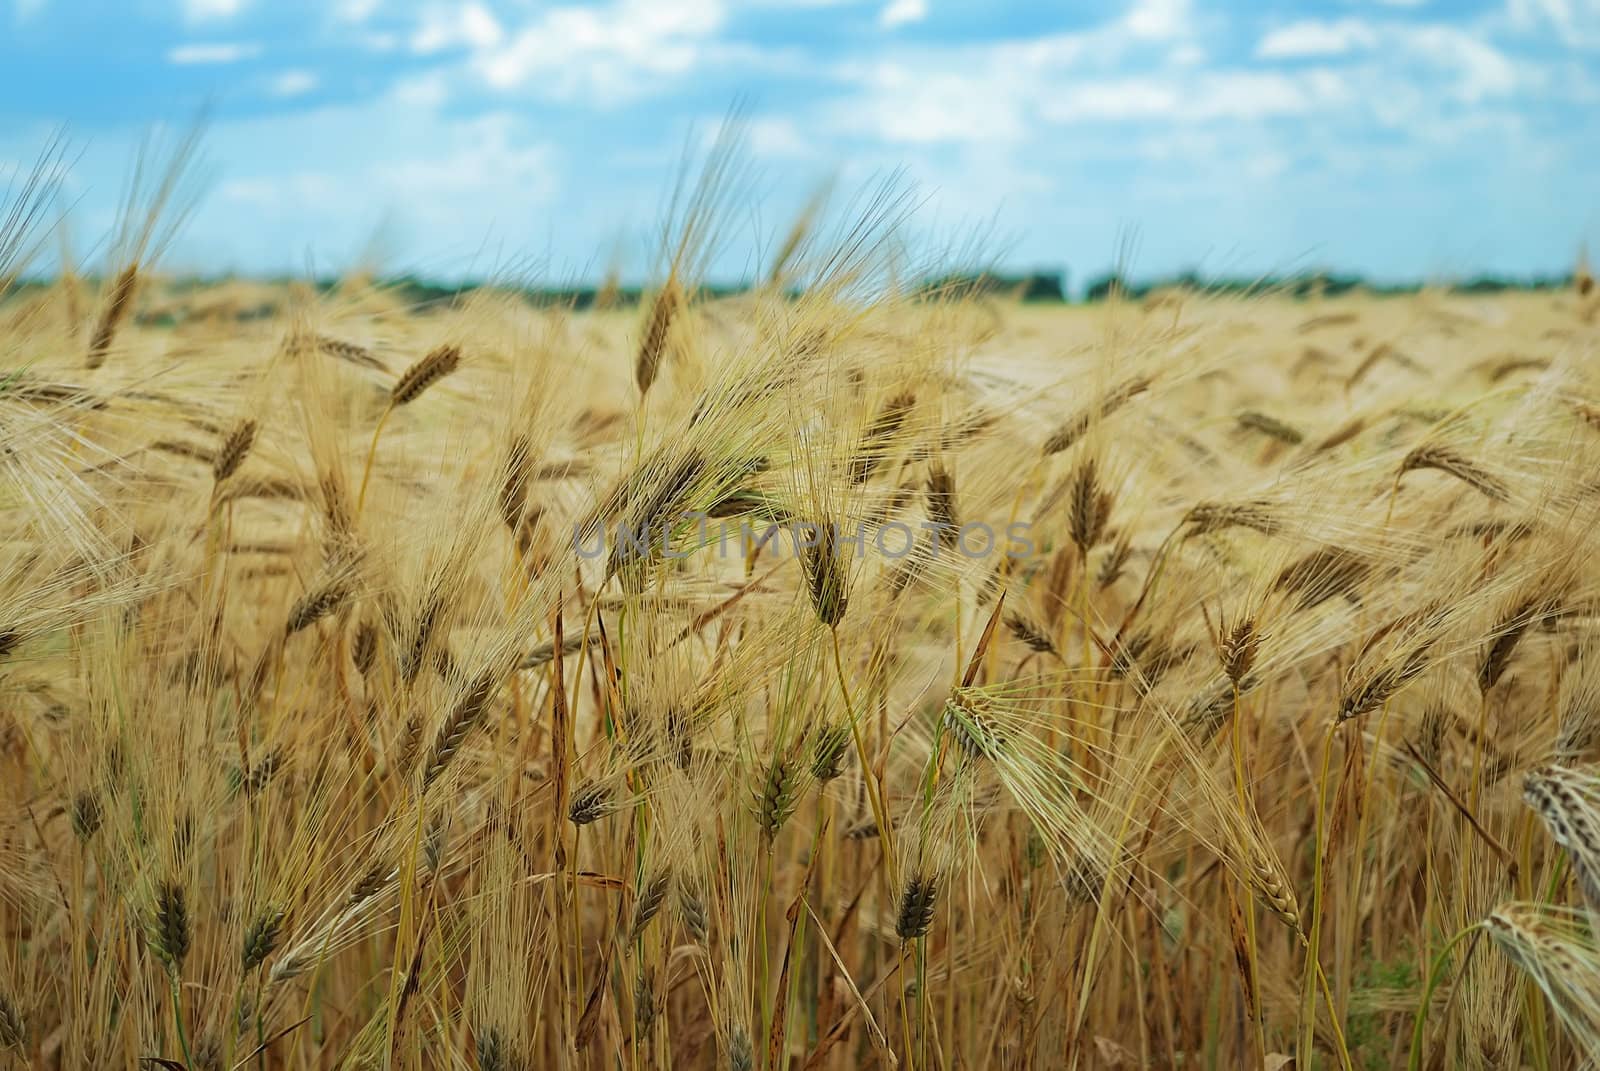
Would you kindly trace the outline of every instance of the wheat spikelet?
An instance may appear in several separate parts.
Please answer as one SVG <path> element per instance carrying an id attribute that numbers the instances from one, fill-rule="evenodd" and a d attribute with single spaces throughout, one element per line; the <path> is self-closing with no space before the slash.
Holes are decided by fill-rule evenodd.
<path id="1" fill-rule="evenodd" d="M 219 504 L 250 498 L 273 500 L 302 501 L 307 497 L 305 490 L 296 482 L 270 477 L 254 477 L 236 474 L 226 485 L 218 488 L 217 499 Z"/>
<path id="2" fill-rule="evenodd" d="M 128 264 L 118 275 L 114 283 L 108 300 L 95 326 L 87 353 L 86 366 L 92 370 L 102 366 L 120 327 L 131 312 L 139 282 L 138 264 Z"/>
<path id="3" fill-rule="evenodd" d="M 317 336 L 314 341 L 318 349 L 324 354 L 360 367 L 378 371 L 386 371 L 385 365 L 367 348 L 355 343 L 328 336 Z"/>
<path id="4" fill-rule="evenodd" d="M 1368 674 L 1354 677 L 1346 686 L 1341 702 L 1339 716 L 1341 722 L 1362 716 L 1380 707 L 1402 688 L 1428 668 L 1431 642 L 1425 642 Z"/>
<path id="5" fill-rule="evenodd" d="M 422 731 L 422 720 L 419 714 L 414 711 L 407 716 L 396 741 L 392 766 L 397 775 L 404 777 L 411 773 L 421 743 Z"/>
<path id="6" fill-rule="evenodd" d="M 43 381 L 22 372 L 10 371 L 0 383 L 0 397 L 23 402 L 98 410 L 104 409 L 110 404 L 108 399 L 97 395 L 85 387 L 73 384 Z M 165 440 L 158 440 L 149 444 L 149 449 L 167 451 L 177 455 L 201 459 L 206 456 L 205 449 L 188 444 Z"/>
<path id="7" fill-rule="evenodd" d="M 1114 496 L 1099 486 L 1096 462 L 1091 458 L 1082 462 L 1073 474 L 1069 496 L 1069 532 L 1081 555 L 1086 558 L 1090 550 L 1100 541 L 1108 524 Z"/>
<path id="8" fill-rule="evenodd" d="M 845 839 L 851 841 L 861 841 L 875 839 L 881 836 L 881 831 L 876 821 L 870 818 L 849 827 L 844 832 Z"/>
<path id="9" fill-rule="evenodd" d="M 847 467 L 850 483 L 861 484 L 869 480 L 886 459 L 889 445 L 904 425 L 915 403 L 915 395 L 910 392 L 901 392 L 892 396 L 884 402 L 865 432 Z"/>
<path id="10" fill-rule="evenodd" d="M 1556 843 L 1566 850 L 1584 896 L 1593 911 L 1600 912 L 1600 812 L 1594 804 L 1600 793 L 1594 779 L 1562 766 L 1548 766 L 1531 771 L 1524 779 L 1524 799 L 1540 818 Z"/>
<path id="11" fill-rule="evenodd" d="M 1254 619 L 1247 618 L 1235 623 L 1231 630 L 1224 626 L 1223 638 L 1219 648 L 1219 657 L 1224 673 L 1236 687 L 1247 677 L 1254 663 L 1261 644 L 1261 638 Z"/>
<path id="12" fill-rule="evenodd" d="M 1254 850 L 1248 856 L 1248 880 L 1259 901 L 1295 934 L 1303 939 L 1303 927 L 1294 893 L 1277 863 L 1260 850 Z"/>
<path id="13" fill-rule="evenodd" d="M 596 822 L 610 813 L 613 808 L 612 794 L 608 788 L 602 785 L 594 784 L 578 787 L 573 793 L 568 812 L 568 819 L 576 826 L 580 827 Z"/>
<path id="14" fill-rule="evenodd" d="M 1061 885 L 1070 902 L 1076 905 L 1092 905 L 1100 902 L 1107 874 L 1104 865 L 1086 852 L 1074 850 L 1061 875 Z"/>
<path id="15" fill-rule="evenodd" d="M 1067 450 L 1078 441 L 1097 419 L 1103 420 L 1113 414 L 1128 402 L 1147 391 L 1154 381 L 1149 377 L 1140 375 L 1121 383 L 1106 394 L 1099 404 L 1077 415 L 1065 422 L 1048 436 L 1043 446 L 1042 455 L 1047 457 Z"/>
<path id="16" fill-rule="evenodd" d="M 956 546 L 960 527 L 956 512 L 954 476 L 941 466 L 935 466 L 930 470 L 926 487 L 928 521 L 936 527 L 936 537 L 945 548 L 952 549 Z"/>
<path id="17" fill-rule="evenodd" d="M 1126 532 L 1121 532 L 1117 537 L 1111 549 L 1102 562 L 1096 577 L 1096 585 L 1101 591 L 1109 588 L 1120 579 L 1132 555 L 1132 537 Z"/>
<path id="18" fill-rule="evenodd" d="M 798 769 L 796 763 L 787 755 L 775 755 L 768 764 L 757 798 L 757 816 L 758 824 L 769 843 L 774 840 L 798 804 Z"/>
<path id="19" fill-rule="evenodd" d="M 1338 595 L 1354 599 L 1355 590 L 1372 572 L 1372 564 L 1354 552 L 1338 547 L 1326 547 L 1312 552 L 1292 563 L 1278 574 L 1272 584 L 1273 590 L 1289 592 L 1298 596 L 1298 607 L 1303 610 L 1310 609 Z"/>
<path id="20" fill-rule="evenodd" d="M 448 836 L 446 815 L 442 812 L 433 815 L 425 832 L 422 846 L 425 866 L 430 874 L 438 873 L 443 863 L 448 846 Z"/>
<path id="21" fill-rule="evenodd" d="M 901 893 L 896 918 L 896 932 L 903 942 L 925 937 L 932 923 L 937 897 L 937 881 L 931 877 L 918 872 L 908 879 Z"/>
<path id="22" fill-rule="evenodd" d="M 851 742 L 851 732 L 847 723 L 835 722 L 827 725 L 817 733 L 813 742 L 810 774 L 818 783 L 825 784 L 836 779 L 841 775 Z"/>
<path id="23" fill-rule="evenodd" d="M 1347 312 L 1315 315 L 1301 322 L 1296 328 L 1296 332 L 1300 334 L 1306 334 L 1323 328 L 1348 324 L 1355 322 L 1358 318 L 1355 313 Z"/>
<path id="24" fill-rule="evenodd" d="M 1509 497 L 1509 491 L 1503 482 L 1453 448 L 1438 444 L 1424 444 L 1414 449 L 1403 459 L 1399 471 L 1400 476 L 1413 470 L 1430 469 L 1445 473 L 1467 484 L 1494 501 L 1506 501 Z"/>
<path id="25" fill-rule="evenodd" d="M 653 301 L 635 360 L 635 382 L 641 397 L 647 394 L 657 377 L 666 352 L 669 334 L 684 298 L 676 276 L 670 278 Z"/>
<path id="26" fill-rule="evenodd" d="M 731 1032 L 728 1053 L 728 1071 L 754 1071 L 755 1063 L 751 1040 L 747 1032 L 741 1027 L 734 1027 Z"/>
<path id="27" fill-rule="evenodd" d="M 375 663 L 377 647 L 377 630 L 370 622 L 362 621 L 357 625 L 351 645 L 352 660 L 359 673 L 364 677 L 370 673 Z"/>
<path id="28" fill-rule="evenodd" d="M 28 1038 L 25 1019 L 17 1002 L 4 992 L 0 992 L 0 1052 L 8 1049 L 23 1050 L 26 1046 Z"/>
<path id="29" fill-rule="evenodd" d="M 1487 693 L 1497 684 L 1508 667 L 1516 648 L 1527 631 L 1539 617 L 1548 612 L 1552 607 L 1544 600 L 1536 596 L 1523 600 L 1495 625 L 1480 661 L 1477 677 L 1480 692 Z"/>
<path id="30" fill-rule="evenodd" d="M 1247 676 L 1236 683 L 1224 676 L 1190 698 L 1179 724 L 1193 739 L 1203 741 L 1214 735 L 1233 713 L 1239 697 L 1252 690 L 1259 681 Z"/>
<path id="31" fill-rule="evenodd" d="M 1120 636 L 1113 639 L 1108 670 L 1114 678 L 1130 680 L 1143 690 L 1151 690 L 1184 657 L 1183 653 L 1148 629 L 1141 629 L 1126 638 Z"/>
<path id="32" fill-rule="evenodd" d="M 286 914 L 282 909 L 270 907 L 263 910 L 251 923 L 244 936 L 241 954 L 241 965 L 243 972 L 247 974 L 261 965 L 275 950 L 281 937 Z"/>
<path id="33" fill-rule="evenodd" d="M 1000 754 L 1004 741 L 984 696 L 964 690 L 946 701 L 942 717 L 943 728 L 966 757 L 973 762 L 994 758 Z"/>
<path id="34" fill-rule="evenodd" d="M 150 940 L 152 948 L 174 973 L 179 972 L 190 949 L 191 932 L 184 888 L 176 882 L 166 881 L 159 884 L 156 890 Z"/>
<path id="35" fill-rule="evenodd" d="M 485 671 L 475 680 L 467 693 L 457 704 L 438 731 L 424 770 L 423 787 L 428 788 L 444 773 L 465 742 L 466 738 L 479 722 L 499 682 L 497 677 Z"/>
<path id="36" fill-rule="evenodd" d="M 385 888 L 394 869 L 386 862 L 380 861 L 371 865 L 354 884 L 345 900 L 346 908 L 357 907 L 375 896 Z"/>
<path id="37" fill-rule="evenodd" d="M 555 658 L 555 648 L 553 642 L 546 642 L 535 647 L 519 664 L 518 668 L 524 670 L 535 669 L 549 664 Z M 561 653 L 564 657 L 576 653 L 585 646 L 584 636 L 580 633 L 569 633 L 563 637 Z M 591 639 L 591 643 L 596 641 Z"/>
<path id="38" fill-rule="evenodd" d="M 393 386 L 390 397 L 390 405 L 397 407 L 407 405 L 440 380 L 455 372 L 459 366 L 462 352 L 457 345 L 445 344 L 434 348 L 404 372 Z"/>
<path id="39" fill-rule="evenodd" d="M 1189 535 L 1196 536 L 1224 530 L 1231 527 L 1245 527 L 1269 536 L 1277 534 L 1281 528 L 1281 524 L 1268 504 L 1251 502 L 1234 503 L 1200 503 L 1190 509 L 1185 516 L 1185 521 L 1189 526 Z"/>
<path id="40" fill-rule="evenodd" d="M 1534 904 L 1502 903 L 1483 920 L 1482 926 L 1496 946 L 1538 986 L 1589 1063 L 1600 1057 L 1600 985 L 1596 982 L 1600 959 L 1592 932 L 1558 908 Z"/>
<path id="41" fill-rule="evenodd" d="M 268 786 L 276 774 L 283 768 L 287 760 L 282 748 L 274 747 L 263 754 L 241 777 L 239 785 L 251 795 L 258 794 Z"/>
<path id="42" fill-rule="evenodd" d="M 672 876 L 670 871 L 663 870 L 648 880 L 639 891 L 635 901 L 633 915 L 627 938 L 630 943 L 636 940 L 660 912 L 672 883 Z"/>
<path id="43" fill-rule="evenodd" d="M 508 528 L 515 532 L 519 529 L 527 508 L 528 485 L 532 474 L 532 447 L 527 436 L 514 436 L 507 450 L 499 496 L 499 505 L 502 519 Z"/>
<path id="44" fill-rule="evenodd" d="M 71 823 L 74 833 L 80 842 L 87 843 L 99 829 L 104 817 L 103 806 L 97 793 L 90 791 L 80 793 L 73 799 L 70 810 Z"/>
<path id="45" fill-rule="evenodd" d="M 1571 765 L 1590 754 L 1600 742 L 1600 661 L 1592 652 L 1585 650 L 1580 655 L 1577 665 L 1564 678 L 1558 700 L 1558 734 L 1554 751 L 1558 762 Z"/>
<path id="46" fill-rule="evenodd" d="M 285 635 L 292 635 L 306 628 L 337 610 L 350 594 L 348 586 L 341 580 L 331 580 L 319 587 L 302 595 L 290 609 L 285 626 Z M 371 654 L 369 649 L 363 653 L 369 667 Z"/>
<path id="47" fill-rule="evenodd" d="M 642 968 L 636 976 L 633 989 L 633 997 L 635 1012 L 635 1032 L 642 1035 L 649 1032 L 654 1024 L 658 1010 L 654 984 L 648 970 Z"/>
<path id="48" fill-rule="evenodd" d="M 1291 425 L 1267 414 L 1253 410 L 1247 410 L 1239 413 L 1236 418 L 1238 425 L 1242 428 L 1258 432 L 1270 438 L 1289 445 L 1298 445 L 1304 441 L 1304 433 Z"/>
<path id="49" fill-rule="evenodd" d="M 1053 654 L 1057 653 L 1054 642 L 1042 627 L 1018 612 L 1012 612 L 1007 614 L 1004 620 L 1006 626 L 1013 636 L 1034 652 Z"/>
<path id="50" fill-rule="evenodd" d="M 245 419 L 235 426 L 216 453 L 213 465 L 214 481 L 220 484 L 225 481 L 237 471 L 253 445 L 257 432 L 257 423 L 252 419 Z"/>
<path id="51" fill-rule="evenodd" d="M 399 667 L 402 679 L 408 684 L 414 682 L 426 664 L 426 655 L 444 610 L 443 597 L 436 591 L 430 593 L 421 604 L 411 629 L 409 642 L 402 648 Z"/>
<path id="52" fill-rule="evenodd" d="M 514 1046 L 497 1027 L 491 1027 L 486 1030 L 477 1033 L 475 1040 L 475 1055 L 479 1071 L 522 1071 L 526 1066 Z"/>
<path id="53" fill-rule="evenodd" d="M 813 608 L 819 620 L 830 628 L 838 625 L 844 616 L 848 605 L 848 571 L 838 545 L 837 531 L 831 519 L 825 519 L 816 526 L 816 539 L 804 547 L 802 553 L 802 564 Z"/>
<path id="54" fill-rule="evenodd" d="M 616 538 L 607 563 L 608 574 L 616 574 L 626 567 L 642 564 L 661 551 L 664 533 L 672 518 L 686 512 L 686 499 L 708 470 L 708 460 L 698 452 L 690 452 L 661 470 L 645 470 L 614 496 L 615 502 L 607 502 L 604 513 L 623 503 L 631 504 L 624 527 L 638 535 L 647 545 L 639 548 L 631 539 Z"/>

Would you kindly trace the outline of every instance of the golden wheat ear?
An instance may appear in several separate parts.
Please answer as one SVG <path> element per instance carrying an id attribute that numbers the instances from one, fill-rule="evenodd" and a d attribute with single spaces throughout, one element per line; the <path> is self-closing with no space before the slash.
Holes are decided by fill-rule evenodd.
<path id="1" fill-rule="evenodd" d="M 1546 905 L 1502 903 L 1480 923 L 1496 947 L 1536 985 L 1555 1012 L 1578 1048 L 1590 1062 L 1600 1057 L 1600 973 L 1600 952 L 1588 927 L 1568 911 Z"/>
<path id="2" fill-rule="evenodd" d="M 198 203 L 199 181 L 197 166 L 205 119 L 202 115 L 172 143 L 164 146 L 149 138 L 141 144 L 124 197 L 116 235 L 110 252 L 111 262 L 119 265 L 104 296 L 85 357 L 85 366 L 95 370 L 103 365 L 131 314 L 147 271 L 157 263 Z"/>
<path id="3" fill-rule="evenodd" d="M 434 348 L 405 370 L 395 383 L 390 392 L 390 404 L 397 407 L 410 404 L 438 382 L 456 371 L 460 366 L 462 353 L 458 345 L 444 344 Z"/>

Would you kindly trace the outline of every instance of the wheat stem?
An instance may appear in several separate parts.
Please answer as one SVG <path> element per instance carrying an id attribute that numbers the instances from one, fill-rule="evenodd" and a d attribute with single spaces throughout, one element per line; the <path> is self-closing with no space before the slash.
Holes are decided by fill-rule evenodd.
<path id="1" fill-rule="evenodd" d="M 843 666 L 837 630 L 830 628 L 833 659 L 851 730 L 853 742 L 862 770 L 869 801 L 882 843 L 891 886 L 898 886 L 899 880 L 893 833 L 881 795 L 881 787 L 878 783 L 861 733 L 857 713 L 850 694 Z"/>
<path id="2" fill-rule="evenodd" d="M 193 1061 L 185 1028 L 181 1004 L 181 993 L 180 982 L 176 970 L 169 970 L 169 979 L 175 1026 L 186 1069 L 193 1071 Z"/>
<path id="3" fill-rule="evenodd" d="M 1474 922 L 1460 930 L 1450 938 L 1435 957 L 1416 1012 L 1408 1064 L 1409 1071 L 1421 1071 L 1423 1063 L 1425 1032 L 1428 1010 L 1431 1004 L 1433 994 L 1442 979 L 1448 964 L 1448 956 L 1461 941 L 1469 937 L 1473 938 L 1473 949 L 1482 931 L 1482 922 Z"/>
<path id="4" fill-rule="evenodd" d="M 385 408 L 374 430 L 364 462 L 362 478 L 358 494 L 355 517 L 359 518 L 362 513 L 381 433 L 395 407 L 392 401 Z"/>

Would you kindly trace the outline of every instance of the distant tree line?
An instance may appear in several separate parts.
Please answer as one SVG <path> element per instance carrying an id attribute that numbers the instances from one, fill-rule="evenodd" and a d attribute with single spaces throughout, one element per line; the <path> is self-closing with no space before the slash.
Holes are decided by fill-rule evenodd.
<path id="1" fill-rule="evenodd" d="M 1337 296 L 1357 291 L 1382 295 L 1413 293 L 1423 288 L 1421 282 L 1380 283 L 1359 275 L 1317 272 L 1288 276 L 1234 277 L 1204 278 L 1192 270 L 1168 276 L 1134 282 L 1114 272 L 1093 278 L 1085 287 L 1084 300 L 1088 302 L 1104 301 L 1116 294 L 1128 298 L 1139 299 L 1157 291 L 1173 289 L 1222 294 L 1281 294 L 1300 299 L 1319 296 Z M 1452 292 L 1472 294 L 1512 291 L 1543 291 L 1567 288 L 1574 282 L 1571 274 L 1521 278 L 1485 274 L 1445 284 L 1443 288 Z"/>
<path id="2" fill-rule="evenodd" d="M 1094 276 L 1084 287 L 1082 302 L 1095 304 L 1117 296 L 1138 301 L 1156 292 L 1174 290 L 1227 295 L 1284 295 L 1299 299 L 1337 296 L 1358 291 L 1382 296 L 1420 291 L 1421 283 L 1379 283 L 1354 274 L 1318 272 L 1281 276 L 1207 278 L 1192 270 L 1134 281 L 1114 272 Z M 651 297 L 652 289 L 637 286 L 583 285 L 545 287 L 514 286 L 476 281 L 445 284 L 410 275 L 382 279 L 379 284 L 410 306 L 421 309 L 446 303 L 487 286 L 521 296 L 532 305 L 543 307 L 563 306 L 579 310 L 637 305 Z M 1063 304 L 1071 302 L 1065 271 L 1037 271 L 1019 274 L 992 272 L 953 273 L 927 280 L 917 289 L 920 296 L 969 295 L 1041 304 Z M 1522 277 L 1482 274 L 1442 286 L 1455 293 L 1484 294 L 1511 291 L 1546 291 L 1571 287 L 1575 277 L 1571 274 Z M 752 289 L 743 285 L 702 285 L 694 295 L 703 298 L 736 296 Z M 227 280 L 188 278 L 172 281 L 167 293 L 179 294 Z M 249 309 L 235 310 L 238 318 L 247 319 L 276 315 L 279 302 L 269 300 Z M 50 285 L 49 279 L 27 279 L 12 287 L 10 297 Z M 310 284 L 324 294 L 339 285 L 338 279 L 325 278 Z M 254 279 L 255 282 L 288 284 L 291 279 Z M 163 320 L 168 317 L 158 313 L 141 319 Z"/>
<path id="3" fill-rule="evenodd" d="M 1380 283 L 1359 275 L 1323 272 L 1281 276 L 1207 278 L 1192 270 L 1134 281 L 1112 272 L 1093 277 L 1085 285 L 1082 301 L 1091 303 L 1105 301 L 1115 292 L 1126 298 L 1141 299 L 1156 291 L 1176 289 L 1217 294 L 1279 294 L 1301 299 L 1319 296 L 1337 296 L 1357 291 L 1381 295 L 1412 293 L 1422 289 L 1421 283 Z M 987 296 L 1030 303 L 1058 304 L 1071 302 L 1065 271 L 1037 271 L 1017 274 L 992 272 L 954 273 L 927 280 L 918 290 L 922 295 L 959 294 Z M 651 296 L 649 288 L 573 286 L 518 289 L 534 305 L 561 305 L 587 310 L 597 305 L 635 305 Z M 1572 274 L 1525 277 L 1479 275 L 1444 285 L 1446 290 L 1470 294 L 1563 289 L 1572 285 Z M 403 300 L 419 304 L 446 301 L 477 288 L 477 284 L 443 285 L 408 276 L 388 281 Z M 728 297 L 749 291 L 747 286 L 702 286 L 697 293 L 704 297 Z"/>

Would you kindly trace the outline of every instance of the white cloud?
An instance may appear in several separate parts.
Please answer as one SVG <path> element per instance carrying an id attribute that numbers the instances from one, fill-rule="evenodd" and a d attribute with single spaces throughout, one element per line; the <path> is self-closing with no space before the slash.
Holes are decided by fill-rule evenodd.
<path id="1" fill-rule="evenodd" d="M 1210 68 L 1187 0 L 1138 0 L 1114 19 L 1082 31 L 982 45 L 924 46 L 874 62 L 841 67 L 834 76 L 858 91 L 830 107 L 833 128 L 895 145 L 980 145 L 989 147 L 1026 142 L 1042 123 L 1098 123 L 1129 122 L 1183 124 L 1254 122 L 1276 117 L 1326 113 L 1351 106 L 1354 95 L 1345 75 L 1318 68 L 1290 72 Z"/>
<path id="2" fill-rule="evenodd" d="M 801 132 L 798 126 L 791 118 L 769 116 L 745 120 L 742 129 L 751 151 L 758 156 L 772 158 L 794 158 L 808 156 L 814 152 L 815 147 Z"/>
<path id="3" fill-rule="evenodd" d="M 195 21 L 230 18 L 239 14 L 246 5 L 247 0 L 182 0 L 182 8 L 185 17 Z"/>
<path id="4" fill-rule="evenodd" d="M 1274 59 L 1340 55 L 1374 47 L 1379 36 L 1371 25 L 1361 20 L 1352 18 L 1333 21 L 1306 20 L 1288 24 L 1270 32 L 1259 42 L 1255 53 L 1258 58 Z"/>
<path id="5" fill-rule="evenodd" d="M 178 46 L 167 52 L 168 62 L 178 65 L 197 65 L 228 64 L 257 55 L 261 52 L 261 46 L 253 43 L 201 43 Z"/>
<path id="6" fill-rule="evenodd" d="M 300 69 L 292 69 L 281 73 L 272 79 L 269 88 L 272 94 L 279 97 L 292 97 L 302 95 L 316 89 L 320 81 L 317 75 L 311 71 Z"/>
<path id="7" fill-rule="evenodd" d="M 382 0 L 339 0 L 334 6 L 335 15 L 343 21 L 355 23 L 364 22 L 377 12 L 381 6 Z"/>
<path id="8" fill-rule="evenodd" d="M 410 46 L 413 52 L 426 54 L 457 48 L 476 50 L 492 49 L 501 44 L 505 37 L 504 30 L 491 11 L 475 0 L 453 9 L 432 9 L 425 15 L 421 25 L 411 39 Z"/>
<path id="9" fill-rule="evenodd" d="M 430 72 L 416 77 L 403 79 L 395 84 L 389 93 L 393 100 L 407 106 L 436 110 L 449 99 L 449 86 L 445 77 L 441 72 Z"/>
<path id="10" fill-rule="evenodd" d="M 868 86 L 863 96 L 847 102 L 838 115 L 838 125 L 895 144 L 933 144 L 949 142 L 997 142 L 1019 139 L 1026 130 L 1018 109 L 1017 84 L 1003 77 L 991 77 L 961 72 L 955 65 L 939 69 L 888 62 L 876 65 L 862 75 Z"/>
<path id="11" fill-rule="evenodd" d="M 218 200 L 255 208 L 277 208 L 299 203 L 315 203 L 335 195 L 341 185 L 336 177 L 322 172 L 295 172 L 273 178 L 235 178 L 223 182 L 217 190 Z"/>
<path id="12" fill-rule="evenodd" d="M 1204 59 L 1192 46 L 1188 0 L 1139 0 L 1120 16 L 1091 29 L 980 45 L 928 46 L 873 62 L 844 65 L 832 72 L 839 81 L 858 86 L 858 92 L 832 109 L 834 127 L 897 145 L 972 144 L 994 145 L 1025 139 L 1037 113 L 1071 86 L 1069 72 L 1084 77 L 1127 69 L 1129 62 L 1158 62 L 1182 51 L 1188 60 Z"/>
<path id="13" fill-rule="evenodd" d="M 891 29 L 923 20 L 928 16 L 928 0 L 891 0 L 881 12 L 879 18 L 880 25 L 887 29 Z"/>
<path id="14" fill-rule="evenodd" d="M 1487 97 L 1511 94 L 1521 82 L 1516 65 L 1496 48 L 1472 33 L 1454 26 L 1428 25 L 1409 28 L 1402 33 L 1401 42 L 1404 48 L 1438 67 L 1452 71 L 1457 77 L 1455 95 L 1466 102 L 1475 103 Z"/>
<path id="15" fill-rule="evenodd" d="M 1120 24 L 1136 38 L 1152 40 L 1170 40 L 1186 35 L 1190 27 L 1190 0 L 1135 0 Z"/>
<path id="16" fill-rule="evenodd" d="M 1204 73 L 1192 79 L 1170 79 L 1159 76 L 1092 81 L 1069 86 L 1040 109 L 1043 118 L 1058 121 L 1106 121 L 1151 120 L 1192 123 L 1223 120 L 1246 121 L 1305 114 L 1340 102 L 1347 97 L 1347 86 L 1340 76 L 1323 70 L 1294 75 L 1271 72 L 1221 71 Z"/>
<path id="17" fill-rule="evenodd" d="M 1533 67 L 1522 69 L 1487 39 L 1483 26 L 1406 22 L 1375 23 L 1349 18 L 1335 21 L 1307 20 L 1286 25 L 1267 34 L 1258 44 L 1255 56 L 1266 59 L 1329 57 L 1359 52 L 1371 53 L 1375 60 L 1364 69 L 1364 77 L 1375 88 L 1369 95 L 1373 111 L 1394 111 L 1393 93 L 1402 97 L 1447 95 L 1468 104 L 1511 94 L 1537 77 Z M 1555 4 L 1565 0 L 1541 0 Z"/>
<path id="18" fill-rule="evenodd" d="M 516 119 L 503 113 L 491 113 L 455 124 L 455 150 L 446 154 L 423 153 L 411 158 L 387 162 L 377 177 L 379 188 L 402 200 L 422 204 L 437 196 L 473 198 L 484 188 L 485 176 L 493 176 L 496 184 L 524 191 L 530 199 L 541 199 L 556 188 L 551 151 L 546 145 L 524 143 Z"/>
<path id="19" fill-rule="evenodd" d="M 21 22 L 29 19 L 44 8 L 47 0 L 14 0 L 13 6 L 17 21 Z"/>
<path id="20" fill-rule="evenodd" d="M 1600 0 L 1508 0 L 1507 13 L 1513 25 L 1522 30 L 1553 30 L 1559 40 L 1567 46 L 1587 48 L 1600 47 Z"/>
<path id="21" fill-rule="evenodd" d="M 208 133 L 208 153 L 228 162 L 228 177 L 201 206 L 188 235 L 231 235 L 202 261 L 211 269 L 238 259 L 257 265 L 343 264 L 370 244 L 373 227 L 390 220 L 402 245 L 410 234 L 422 241 L 423 271 L 463 269 L 465 259 L 510 257 L 536 249 L 549 240 L 546 205 L 560 192 L 560 151 L 545 140 L 541 125 L 519 114 L 499 112 L 464 118 L 392 93 L 361 102 L 309 108 L 217 122 Z M 589 206 L 589 199 L 578 194 L 566 210 L 573 216 Z M 248 213 L 249 227 L 239 228 L 240 211 Z M 493 241 L 498 252 L 488 251 L 484 241 Z M 314 163 L 304 149 L 315 145 Z"/>
<path id="22" fill-rule="evenodd" d="M 670 5 L 651 0 L 618 0 L 605 6 L 551 8 L 512 34 L 503 44 L 477 49 L 471 67 L 486 84 L 500 90 L 516 89 L 537 81 L 542 90 L 556 96 L 592 95 L 607 101 L 635 94 L 649 78 L 684 74 L 699 64 L 726 18 L 722 0 L 686 0 Z"/>
<path id="23" fill-rule="evenodd" d="M 1176 86 L 1145 79 L 1129 78 L 1125 79 L 1088 83 L 1074 87 L 1057 99 L 1046 105 L 1044 112 L 1045 118 L 1060 120 L 1087 119 L 1132 119 L 1170 116 L 1179 108 L 1182 98 Z"/>

